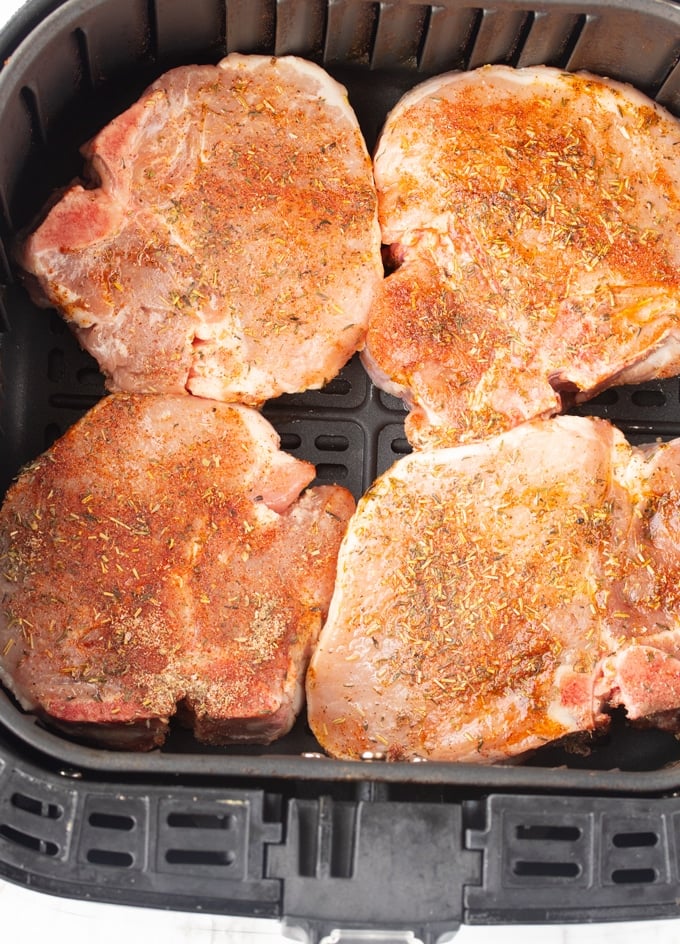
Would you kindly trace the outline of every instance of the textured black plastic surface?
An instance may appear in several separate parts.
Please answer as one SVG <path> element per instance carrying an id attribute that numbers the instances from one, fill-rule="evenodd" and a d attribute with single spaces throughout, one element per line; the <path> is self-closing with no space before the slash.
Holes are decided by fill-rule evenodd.
<path id="1" fill-rule="evenodd" d="M 574 752 L 555 746 L 517 767 L 334 761 L 322 757 L 303 719 L 286 739 L 268 748 L 207 750 L 176 729 L 163 750 L 142 756 L 86 748 L 45 730 L 0 688 L 0 875 L 49 892 L 137 904 L 289 918 L 316 937 L 336 926 L 407 928 L 429 941 L 461 922 L 600 920 L 675 914 L 680 893 L 678 853 L 680 743 L 664 732 L 631 730 L 617 714 L 611 732 Z M 430 74 L 492 62 L 585 69 L 629 81 L 680 115 L 680 8 L 664 0 L 546 0 L 532 4 L 502 0 L 480 7 L 460 0 L 372 2 L 355 0 L 31 0 L 2 36 L 0 86 L 0 283 L 5 286 L 0 307 L 0 495 L 22 464 L 37 455 L 103 394 L 102 377 L 57 316 L 33 309 L 9 261 L 13 242 L 54 189 L 79 174 L 79 145 L 138 96 L 152 78 L 179 63 L 215 61 L 229 51 L 300 54 L 323 64 L 346 85 L 370 147 L 388 110 L 406 90 Z M 356 359 L 325 390 L 279 400 L 265 407 L 287 450 L 316 463 L 319 482 L 340 481 L 358 495 L 405 450 L 402 405 L 374 389 Z M 614 420 L 635 443 L 680 435 L 680 382 L 676 380 L 607 392 L 580 410 Z M 403 904 L 408 885 L 413 907 Z"/>
<path id="2" fill-rule="evenodd" d="M 269 874 L 283 878 L 283 911 L 289 922 L 303 926 L 312 914 L 316 930 L 326 931 L 336 928 L 413 928 L 423 939 L 458 926 L 463 918 L 463 886 L 479 880 L 479 855 L 462 849 L 462 807 L 452 804 L 374 800 L 335 801 L 326 795 L 317 800 L 291 800 L 288 808 L 287 843 L 269 849 Z M 299 862 L 297 874 L 291 873 L 290 862 Z"/>
<path id="3" fill-rule="evenodd" d="M 106 783 L 82 782 L 65 769 L 50 774 L 23 759 L 19 765 L 7 748 L 0 747 L 0 876 L 63 896 L 190 910 L 197 907 L 212 912 L 276 917 L 280 915 L 280 881 L 265 876 L 266 846 L 282 839 L 280 798 L 266 794 L 263 789 L 195 788 L 176 783 L 155 788 L 112 780 Z"/>
<path id="4" fill-rule="evenodd" d="M 51 770 L 22 755 L 0 734 L 0 877 L 52 894 L 117 903 L 282 919 L 315 942 L 335 928 L 409 930 L 428 944 L 461 924 L 603 921 L 677 916 L 680 881 L 680 806 L 676 798 L 517 795 L 505 792 L 483 796 L 468 790 L 467 798 L 441 786 L 408 790 L 367 779 L 355 784 L 312 781 L 304 791 L 284 780 L 239 787 L 183 780 L 138 783 L 112 775 L 106 782 L 66 767 Z"/>
<path id="5" fill-rule="evenodd" d="M 555 923 L 588 921 L 606 914 L 608 920 L 624 921 L 654 910 L 658 915 L 677 916 L 677 894 L 679 878 L 678 834 L 680 810 L 676 799 L 657 801 L 641 799 L 592 799 L 586 804 L 580 797 L 553 797 L 548 805 L 537 805 L 535 798 L 494 795 L 488 798 L 486 828 L 468 831 L 466 847 L 484 852 L 484 875 L 479 887 L 467 887 L 465 901 L 469 923 L 490 923 L 550 921 Z"/>

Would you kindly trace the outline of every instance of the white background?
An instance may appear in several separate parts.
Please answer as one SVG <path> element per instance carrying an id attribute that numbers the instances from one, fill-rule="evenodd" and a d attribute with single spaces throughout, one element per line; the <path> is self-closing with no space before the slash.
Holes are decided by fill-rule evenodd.
<path id="1" fill-rule="evenodd" d="M 8 883 L 0 880 L 0 932 L 3 941 L 20 941 L 30 944 L 123 944 L 158 941 L 167 944 L 276 944 L 285 940 L 276 921 L 178 913 L 59 899 Z M 680 944 L 680 906 L 677 920 L 622 924 L 558 926 L 464 927 L 455 935 L 455 944 L 638 944 L 642 940 L 647 944 Z M 20 0 L 0 0 L 0 28 L 21 5 Z M 391 944 L 383 938 L 380 944 Z"/>

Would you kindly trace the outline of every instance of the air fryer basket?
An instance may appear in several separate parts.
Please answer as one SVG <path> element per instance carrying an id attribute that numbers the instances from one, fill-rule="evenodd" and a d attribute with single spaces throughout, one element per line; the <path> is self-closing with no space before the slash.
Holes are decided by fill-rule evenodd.
<path id="1" fill-rule="evenodd" d="M 324 758 L 302 718 L 289 736 L 268 748 L 207 749 L 178 728 L 161 751 L 140 755 L 96 750 L 58 736 L 21 711 L 0 687 L 0 875 L 48 891 L 138 904 L 287 918 L 317 936 L 332 927 L 409 928 L 428 941 L 464 922 L 598 920 L 675 914 L 679 889 L 680 743 L 666 732 L 633 730 L 617 715 L 610 732 L 579 753 L 553 746 L 518 766 L 342 762 Z M 371 148 L 387 111 L 407 89 L 431 74 L 499 62 L 519 66 L 545 63 L 573 71 L 581 68 L 629 82 L 680 115 L 680 8 L 665 0 L 544 0 L 529 6 L 516 0 L 496 0 L 484 9 L 454 0 L 431 5 L 412 0 L 105 0 L 29 0 L 1 36 L 0 279 L 4 285 L 0 318 L 0 496 L 22 464 L 36 456 L 104 393 L 101 375 L 56 314 L 35 310 L 12 269 L 11 246 L 51 194 L 81 172 L 79 145 L 136 98 L 153 78 L 177 64 L 216 61 L 230 51 L 301 55 L 321 63 L 346 86 Z M 325 390 L 281 398 L 264 409 L 289 452 L 316 463 L 318 481 L 344 483 L 357 496 L 406 449 L 401 403 L 373 388 L 356 358 Z M 610 418 L 635 442 L 680 436 L 680 383 L 672 380 L 609 391 L 579 411 Z"/>

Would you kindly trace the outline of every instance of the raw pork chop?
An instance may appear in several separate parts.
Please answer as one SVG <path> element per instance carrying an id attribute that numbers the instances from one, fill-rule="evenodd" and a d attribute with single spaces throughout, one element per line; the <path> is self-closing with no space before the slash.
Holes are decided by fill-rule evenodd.
<path id="1" fill-rule="evenodd" d="M 624 706 L 630 719 L 674 731 L 680 730 L 680 439 L 670 443 L 651 446 L 638 453 L 634 464 L 631 489 L 635 503 L 626 551 L 618 561 L 613 557 L 608 566 L 619 575 L 613 584 L 609 604 L 610 615 L 604 645 L 612 653 L 604 662 L 601 689 L 609 692 L 611 704 Z"/>
<path id="2" fill-rule="evenodd" d="M 624 705 L 630 717 L 677 728 L 680 699 L 680 442 L 646 452 L 633 449 L 616 429 L 604 421 L 563 417 L 528 423 L 480 443 L 418 452 L 397 462 L 362 499 L 341 547 L 334 598 L 307 676 L 309 722 L 323 747 L 336 757 L 356 757 L 364 751 L 384 751 L 390 759 L 431 759 L 488 762 L 516 756 L 566 735 L 606 727 L 608 705 Z"/>
<path id="3" fill-rule="evenodd" d="M 108 396 L 22 473 L 8 492 L 0 514 L 0 676 L 26 709 L 39 711 L 69 731 L 112 746 L 147 748 L 161 743 L 176 705 L 199 739 L 215 743 L 249 740 L 266 743 L 288 731 L 302 703 L 304 673 L 332 593 L 338 546 L 354 504 L 349 492 L 334 486 L 311 488 L 297 497 L 314 476 L 314 467 L 279 451 L 274 429 L 254 410 L 196 398 L 122 395 Z"/>
<path id="4" fill-rule="evenodd" d="M 531 418 L 556 414 L 569 401 L 586 399 L 609 385 L 669 376 L 680 370 L 680 124 L 633 88 L 585 74 L 574 75 L 545 67 L 518 69 L 492 65 L 469 73 L 453 73 L 429 80 L 407 94 L 388 117 L 374 160 L 381 226 L 396 271 L 388 277 L 372 311 L 364 361 L 375 382 L 411 405 L 406 434 L 414 445 L 468 441 L 498 432 Z"/>
<path id="5" fill-rule="evenodd" d="M 112 391 L 182 393 L 255 405 L 280 394 L 324 385 L 363 343 L 369 305 L 383 276 L 375 193 L 369 156 L 344 89 L 320 68 L 301 59 L 232 55 L 216 65 L 180 67 L 157 79 L 136 104 L 112 122 L 83 149 L 94 190 L 73 184 L 22 248 L 19 261 L 32 276 L 32 292 L 38 303 L 56 306 L 73 327 L 81 344 L 96 357 Z"/>

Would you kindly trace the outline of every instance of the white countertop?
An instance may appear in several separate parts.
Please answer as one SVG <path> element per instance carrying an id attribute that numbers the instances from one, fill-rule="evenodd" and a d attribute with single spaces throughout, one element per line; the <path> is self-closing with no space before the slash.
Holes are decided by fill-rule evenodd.
<path id="1" fill-rule="evenodd" d="M 291 939 L 284 937 L 276 921 L 178 913 L 55 898 L 0 881 L 0 924 L 7 929 L 21 928 L 21 940 L 28 944 L 45 941 L 51 944 L 135 944 L 156 939 L 165 944 L 262 944 L 280 944 Z M 454 944 L 638 944 L 642 940 L 647 944 L 677 944 L 680 940 L 680 920 L 609 924 L 557 926 L 464 927 L 455 935 Z M 404 939 L 379 937 L 373 944 L 408 944 Z"/>
<path id="2" fill-rule="evenodd" d="M 275 921 L 161 911 L 57 898 L 0 880 L 0 925 L 5 932 L 20 928 L 22 941 L 31 944 L 44 941 L 53 944 L 112 944 L 144 942 L 155 939 L 167 944 L 276 944 L 290 939 L 283 936 L 279 923 Z M 648 944 L 680 944 L 680 919 L 674 920 L 592 925 L 464 927 L 455 935 L 455 944 L 638 944 L 641 938 Z M 0 0 L 0 28 L 22 4 L 21 0 Z M 380 944 L 392 944 L 389 938 L 379 937 Z"/>

